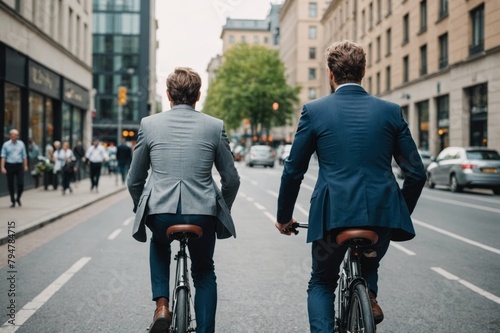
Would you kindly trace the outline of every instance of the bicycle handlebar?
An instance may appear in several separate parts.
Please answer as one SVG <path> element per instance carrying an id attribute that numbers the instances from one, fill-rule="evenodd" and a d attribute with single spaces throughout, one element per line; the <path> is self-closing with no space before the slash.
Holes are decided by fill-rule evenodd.
<path id="1" fill-rule="evenodd" d="M 291 227 L 284 230 L 286 232 L 292 232 L 296 235 L 300 232 L 296 229 L 298 228 L 308 228 L 308 224 L 306 223 L 304 223 L 294 222 Z"/>

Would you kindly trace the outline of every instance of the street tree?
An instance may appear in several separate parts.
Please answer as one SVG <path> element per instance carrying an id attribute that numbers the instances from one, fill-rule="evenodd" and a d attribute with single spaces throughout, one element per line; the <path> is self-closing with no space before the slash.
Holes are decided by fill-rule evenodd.
<path id="1" fill-rule="evenodd" d="M 285 67 L 279 56 L 278 51 L 263 46 L 243 44 L 233 47 L 225 53 L 223 63 L 216 73 L 216 77 L 208 88 L 207 95 L 202 112 L 224 119 L 227 129 L 238 129 L 244 121 L 249 121 L 252 136 L 257 135 L 261 137 L 262 132 L 269 131 L 272 127 L 286 125 L 293 115 L 299 98 L 300 87 L 292 87 L 287 84 L 285 77 Z"/>

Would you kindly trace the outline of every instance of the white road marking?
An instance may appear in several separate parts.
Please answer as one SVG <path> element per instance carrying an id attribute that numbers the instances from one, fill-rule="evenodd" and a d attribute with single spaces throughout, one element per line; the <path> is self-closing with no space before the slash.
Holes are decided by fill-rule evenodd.
<path id="1" fill-rule="evenodd" d="M 499 297 L 480 288 L 471 283 L 456 276 L 439 267 L 431 267 L 431 269 L 444 277 L 449 280 L 452 280 L 457 281 L 466 287 L 482 296 L 487 298 L 498 304 L 500 304 L 500 297 Z"/>
<path id="2" fill-rule="evenodd" d="M 11 325 L 8 321 L 2 325 L 2 332 L 5 327 L 9 329 L 4 331 L 9 332 L 15 332 L 41 307 L 67 282 L 83 267 L 91 260 L 91 257 L 82 257 L 65 272 L 47 287 L 31 301 L 24 305 L 22 309 L 17 312 L 15 319 L 15 325 Z"/>
<path id="3" fill-rule="evenodd" d="M 304 183 L 301 183 L 301 187 L 303 187 L 311 191 L 315 190 L 313 189 L 315 188 L 311 186 Z"/>
<path id="4" fill-rule="evenodd" d="M 275 216 L 268 211 L 265 211 L 263 212 L 265 216 L 269 218 L 269 220 L 273 221 L 271 222 L 276 222 L 276 220 Z"/>
<path id="5" fill-rule="evenodd" d="M 254 202 L 254 205 L 260 210 L 266 210 L 266 208 L 257 202 Z"/>
<path id="6" fill-rule="evenodd" d="M 122 229 L 120 228 L 118 229 L 117 229 L 110 234 L 107 239 L 109 240 L 113 240 L 121 233 Z"/>
<path id="7" fill-rule="evenodd" d="M 251 183 L 252 184 L 256 186 L 258 186 L 258 182 L 254 180 L 252 180 Z"/>
<path id="8" fill-rule="evenodd" d="M 423 198 L 435 201 L 437 201 L 449 204 L 463 207 L 467 207 L 491 212 L 500 214 L 500 209 L 488 207 L 486 206 L 469 203 L 461 201 L 454 200 L 441 198 L 425 195 L 421 195 Z"/>
<path id="9" fill-rule="evenodd" d="M 134 222 L 135 217 L 129 217 L 129 218 L 125 220 L 123 224 L 124 226 L 128 226 L 133 220 Z"/>
<path id="10" fill-rule="evenodd" d="M 450 237 L 459 240 L 468 244 L 473 245 L 496 254 L 500 254 L 500 249 L 495 248 L 469 239 L 451 232 L 445 230 L 421 221 L 413 219 L 413 223 L 432 230 Z"/>
<path id="11" fill-rule="evenodd" d="M 252 202 L 255 200 L 251 197 L 247 197 L 247 200 L 251 202 Z"/>
<path id="12" fill-rule="evenodd" d="M 275 197 L 276 198 L 278 198 L 279 194 L 278 193 L 267 189 L 266 192 L 271 195 Z"/>
<path id="13" fill-rule="evenodd" d="M 390 245 L 396 248 L 401 251 L 410 256 L 412 256 L 416 255 L 416 253 L 412 251 L 407 249 L 399 244 L 392 242 L 390 242 Z"/>
<path id="14" fill-rule="evenodd" d="M 302 205 L 296 204 L 295 207 L 297 209 L 300 211 L 307 217 L 309 216 L 308 211 L 301 206 Z"/>
<path id="15" fill-rule="evenodd" d="M 310 179 L 314 181 L 317 181 L 317 177 L 309 174 L 307 173 L 303 175 L 305 176 L 305 177 Z"/>

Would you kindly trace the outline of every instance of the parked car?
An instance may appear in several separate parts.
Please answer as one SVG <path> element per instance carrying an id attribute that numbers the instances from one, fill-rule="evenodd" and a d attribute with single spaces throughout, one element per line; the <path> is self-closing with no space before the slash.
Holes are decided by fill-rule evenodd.
<path id="1" fill-rule="evenodd" d="M 275 153 L 272 147 L 264 145 L 255 145 L 250 147 L 249 152 L 245 156 L 246 166 L 252 167 L 255 165 L 260 165 L 266 167 L 274 167 L 275 161 Z"/>
<path id="2" fill-rule="evenodd" d="M 481 188 L 492 189 L 495 194 L 500 194 L 500 154 L 495 150 L 482 147 L 449 147 L 444 149 L 430 165 L 427 170 L 428 182 L 429 188 L 433 188 L 437 185 L 444 185 L 449 186 L 452 192 L 460 192 L 464 188 Z"/>
<path id="3" fill-rule="evenodd" d="M 280 155 L 278 157 L 280 166 L 284 164 L 284 160 L 289 156 L 292 144 L 288 144 L 284 146 L 282 151 Z"/>
<path id="4" fill-rule="evenodd" d="M 432 157 L 430 153 L 427 151 L 422 150 L 418 150 L 421 159 L 424 166 L 425 171 L 429 165 L 430 165 L 432 161 Z M 404 175 L 401 169 L 394 159 L 392 161 L 392 168 L 394 173 L 397 178 L 404 179 Z"/>

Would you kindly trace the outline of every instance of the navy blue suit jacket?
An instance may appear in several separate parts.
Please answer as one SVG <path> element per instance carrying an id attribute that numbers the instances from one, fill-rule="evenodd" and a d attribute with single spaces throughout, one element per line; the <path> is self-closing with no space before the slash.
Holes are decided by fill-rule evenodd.
<path id="1" fill-rule="evenodd" d="M 284 164 L 279 194 L 277 218 L 279 223 L 286 224 L 291 218 L 302 180 L 307 170 L 311 155 L 316 152 L 318 158 L 319 168 L 318 178 L 311 198 L 307 241 L 311 242 L 323 238 L 327 231 L 358 226 L 375 226 L 393 228 L 392 240 L 401 241 L 412 239 L 415 233 L 410 216 L 416 204 L 426 180 L 426 174 L 419 154 L 406 122 L 398 105 L 375 97 L 369 94 L 359 85 L 348 85 L 342 87 L 332 94 L 304 105 L 298 127 L 290 153 Z M 392 172 L 391 163 L 393 155 L 407 176 L 401 190 Z"/>

